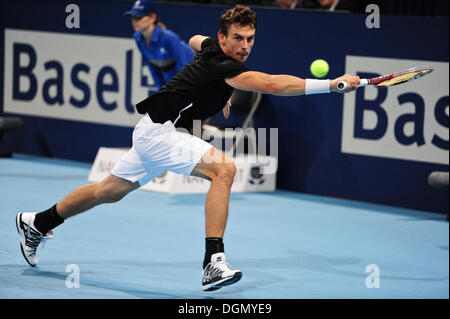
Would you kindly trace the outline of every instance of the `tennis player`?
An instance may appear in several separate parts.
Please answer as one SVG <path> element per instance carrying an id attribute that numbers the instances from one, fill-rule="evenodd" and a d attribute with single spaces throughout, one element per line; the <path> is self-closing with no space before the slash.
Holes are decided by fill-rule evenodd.
<path id="1" fill-rule="evenodd" d="M 192 129 L 194 119 L 203 120 L 220 111 L 226 104 L 234 88 L 284 96 L 335 92 L 338 81 L 346 81 L 347 87 L 346 92 L 356 89 L 359 83 L 359 76 L 345 75 L 333 80 L 319 80 L 303 79 L 288 75 L 271 75 L 259 72 L 249 71 L 243 64 L 247 59 L 254 44 L 257 24 L 255 13 L 248 7 L 238 5 L 226 11 L 221 17 L 217 39 L 199 35 L 193 36 L 188 43 L 197 54 L 194 60 L 183 68 L 173 79 L 158 92 L 137 104 L 137 111 L 144 115 L 134 129 L 132 148 L 117 163 L 109 176 L 100 182 L 82 186 L 76 189 L 48 210 L 39 213 L 33 212 L 21 212 L 16 217 L 17 228 L 21 238 L 22 253 L 28 263 L 34 267 L 38 262 L 36 252 L 39 244 L 45 239 L 53 238 L 53 229 L 64 222 L 68 218 L 83 212 L 99 204 L 116 202 L 132 191 L 140 187 L 167 170 L 180 174 L 201 176 L 210 180 L 211 184 L 205 203 L 206 249 L 203 265 L 202 290 L 211 291 L 236 282 L 242 277 L 242 271 L 232 269 L 225 259 L 223 239 L 228 216 L 229 195 L 236 169 L 232 160 L 200 138 L 184 132 L 180 132 L 177 128 Z"/>

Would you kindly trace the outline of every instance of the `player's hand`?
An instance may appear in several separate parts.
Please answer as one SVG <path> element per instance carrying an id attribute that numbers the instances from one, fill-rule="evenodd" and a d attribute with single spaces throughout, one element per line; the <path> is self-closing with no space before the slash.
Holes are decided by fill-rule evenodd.
<path id="1" fill-rule="evenodd" d="M 230 113 L 231 101 L 231 97 L 227 102 L 224 108 L 223 109 L 223 114 L 226 120 L 227 118 L 228 120 Z"/>
<path id="2" fill-rule="evenodd" d="M 353 91 L 357 89 L 360 83 L 360 77 L 358 76 L 354 76 L 347 74 L 344 75 L 331 81 L 330 82 L 330 90 L 334 92 L 346 93 L 349 92 Z M 342 81 L 345 81 L 347 84 L 347 88 L 344 90 L 338 90 L 337 88 L 337 84 Z"/>

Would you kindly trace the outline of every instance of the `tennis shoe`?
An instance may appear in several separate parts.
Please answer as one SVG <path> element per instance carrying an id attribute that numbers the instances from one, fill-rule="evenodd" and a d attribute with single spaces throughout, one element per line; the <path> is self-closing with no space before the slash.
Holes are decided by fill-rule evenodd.
<path id="1" fill-rule="evenodd" d="M 30 266 L 34 267 L 38 264 L 38 259 L 36 253 L 38 247 L 41 242 L 44 244 L 47 239 L 53 238 L 53 231 L 51 230 L 45 235 L 42 234 L 35 228 L 34 223 L 36 212 L 25 212 L 17 214 L 16 219 L 16 224 L 17 230 L 20 236 L 20 243 L 21 251 L 25 259 Z"/>
<path id="2" fill-rule="evenodd" d="M 239 281 L 242 276 L 242 272 L 239 270 L 232 270 L 230 265 L 226 262 L 225 253 L 216 253 L 211 256 L 211 262 L 207 265 L 203 271 L 202 288 L 203 291 L 213 291 L 221 288 L 221 287 L 233 284 Z"/>

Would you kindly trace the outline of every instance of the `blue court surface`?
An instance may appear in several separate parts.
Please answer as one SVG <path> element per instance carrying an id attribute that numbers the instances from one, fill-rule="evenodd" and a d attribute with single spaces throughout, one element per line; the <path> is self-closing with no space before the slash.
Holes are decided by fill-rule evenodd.
<path id="1" fill-rule="evenodd" d="M 102 298 L 199 299 L 208 298 L 257 299 L 262 298 L 279 299 L 418 298 L 449 298 L 449 226 L 444 215 L 283 191 L 268 193 L 235 193 L 231 195 L 230 214 L 224 242 L 228 260 L 233 268 L 243 270 L 243 279 L 236 284 L 213 292 L 202 292 L 201 287 L 202 264 L 204 251 L 204 202 L 207 195 L 168 195 L 139 190 L 132 193 L 118 203 L 99 206 L 88 212 L 71 218 L 55 230 L 55 237 L 47 242 L 39 251 L 40 264 L 38 268 L 30 268 L 21 255 L 14 217 L 20 211 L 39 211 L 47 209 L 76 187 L 86 183 L 91 164 L 16 155 L 11 159 L 0 159 L 0 235 L 0 298 Z"/>

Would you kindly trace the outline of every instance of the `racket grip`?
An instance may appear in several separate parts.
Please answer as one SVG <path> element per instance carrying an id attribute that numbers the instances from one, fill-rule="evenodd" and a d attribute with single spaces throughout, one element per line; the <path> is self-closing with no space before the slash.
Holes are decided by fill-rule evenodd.
<path id="1" fill-rule="evenodd" d="M 337 86 L 338 90 L 342 91 L 346 89 L 348 85 L 347 86 L 347 82 L 343 81 L 340 81 Z M 358 87 L 366 86 L 369 82 L 368 79 L 361 79 Z"/>

